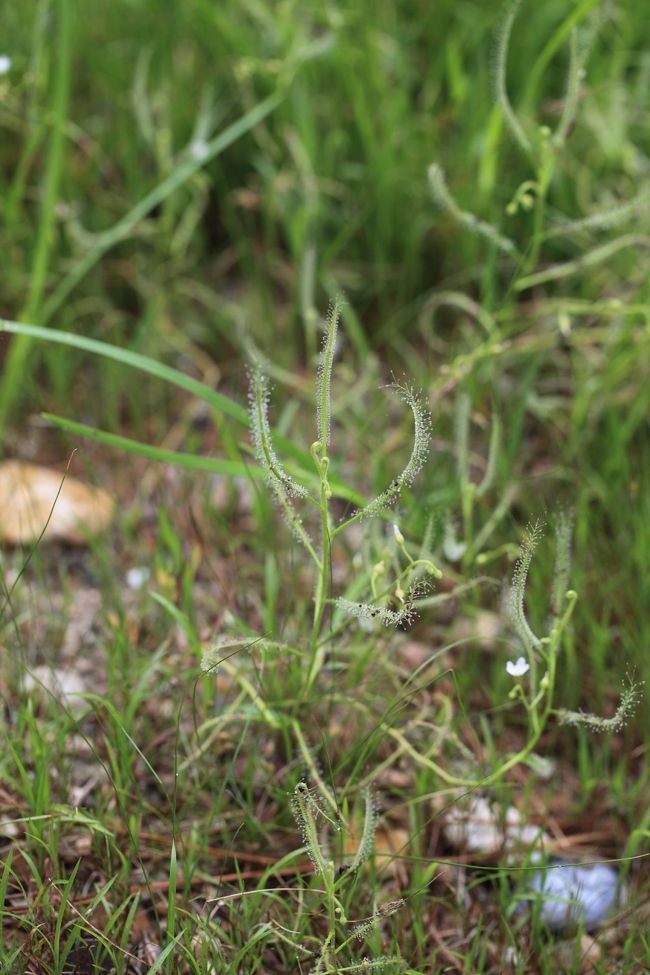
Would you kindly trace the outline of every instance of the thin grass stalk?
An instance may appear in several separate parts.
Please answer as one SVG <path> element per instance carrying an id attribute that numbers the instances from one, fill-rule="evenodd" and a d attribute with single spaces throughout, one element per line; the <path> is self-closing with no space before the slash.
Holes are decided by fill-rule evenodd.
<path id="1" fill-rule="evenodd" d="M 52 100 L 53 125 L 48 147 L 39 223 L 27 301 L 20 315 L 21 320 L 32 321 L 41 319 L 43 296 L 54 243 L 55 208 L 59 197 L 63 166 L 65 128 L 68 110 L 70 85 L 71 20 L 70 0 L 58 0 L 55 69 Z M 3 380 L 0 386 L 0 440 L 4 439 L 4 435 L 7 419 L 24 380 L 25 364 L 32 340 L 26 335 L 16 337 L 11 345 L 3 371 Z"/>

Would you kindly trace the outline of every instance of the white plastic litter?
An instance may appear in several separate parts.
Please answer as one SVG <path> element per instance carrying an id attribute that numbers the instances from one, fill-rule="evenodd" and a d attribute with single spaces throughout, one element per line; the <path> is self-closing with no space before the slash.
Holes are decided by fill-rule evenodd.
<path id="1" fill-rule="evenodd" d="M 529 884 L 529 896 L 519 904 L 522 908 L 540 899 L 540 917 L 551 929 L 557 931 L 583 923 L 587 931 L 596 928 L 619 901 L 620 891 L 617 871 L 608 864 L 577 865 L 554 859 L 549 866 L 532 874 Z"/>

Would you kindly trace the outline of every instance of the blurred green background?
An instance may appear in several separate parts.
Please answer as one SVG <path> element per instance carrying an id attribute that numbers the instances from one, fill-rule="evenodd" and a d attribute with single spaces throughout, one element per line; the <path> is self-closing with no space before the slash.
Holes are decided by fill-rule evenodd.
<path id="1" fill-rule="evenodd" d="M 502 11 L 492 4 L 457 2 L 420 3 L 244 2 L 31 2 L 4 6 L 1 38 L 13 65 L 2 79 L 2 190 L 3 314 L 12 319 L 29 310 L 29 321 L 66 328 L 165 355 L 165 327 L 177 328 L 222 363 L 238 353 L 245 335 L 274 346 L 274 358 L 290 367 L 315 345 L 313 319 L 335 290 L 343 288 L 372 343 L 398 343 L 410 337 L 428 292 L 442 284 L 468 291 L 492 310 L 501 300 L 485 242 L 459 230 L 433 206 L 425 175 L 429 164 L 438 160 L 463 207 L 503 226 L 504 210 L 518 184 L 531 176 L 529 165 L 505 130 L 492 93 L 491 62 Z M 569 218 L 633 195 L 648 171 L 648 15 L 644 3 L 613 4 L 589 63 L 584 109 L 554 183 L 552 206 Z M 557 123 L 565 80 L 568 9 L 583 26 L 596 3 L 549 2 L 527 6 L 515 25 L 507 71 L 512 102 L 527 124 Z M 280 101 L 263 121 L 186 179 L 98 258 L 74 287 L 65 286 L 76 266 L 106 233 L 207 141 L 276 92 Z M 50 359 L 45 388 L 61 396 L 79 371 L 74 355 Z M 566 241 L 557 240 L 547 250 L 549 260 L 570 256 Z M 22 379 L 33 382 L 41 377 L 32 356 Z M 618 255 L 621 278 L 629 276 L 629 257 Z M 588 291 L 598 294 L 601 280 L 596 277 Z"/>

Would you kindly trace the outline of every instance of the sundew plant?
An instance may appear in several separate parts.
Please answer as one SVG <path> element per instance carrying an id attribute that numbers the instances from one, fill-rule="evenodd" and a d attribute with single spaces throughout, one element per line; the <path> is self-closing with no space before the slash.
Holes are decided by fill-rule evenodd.
<path id="1" fill-rule="evenodd" d="M 328 610 L 337 609 L 351 618 L 388 627 L 407 627 L 415 618 L 418 600 L 425 605 L 431 582 L 442 578 L 442 571 L 430 558 L 412 557 L 399 525 L 393 522 L 391 535 L 403 565 L 392 581 L 379 588 L 377 581 L 387 573 L 383 561 L 374 565 L 371 577 L 372 598 L 359 601 L 331 594 L 331 553 L 334 540 L 350 526 L 380 516 L 387 520 L 390 506 L 397 501 L 405 487 L 412 485 L 428 458 L 432 419 L 422 396 L 406 384 L 394 388 L 411 411 L 413 423 L 413 445 L 405 467 L 380 494 L 335 524 L 330 511 L 331 384 L 341 303 L 339 298 L 332 306 L 326 318 L 316 386 L 316 429 L 318 437 L 310 447 L 320 490 L 312 492 L 285 470 L 273 447 L 269 414 L 269 383 L 260 366 L 251 371 L 250 408 L 256 455 L 291 533 L 304 547 L 314 566 L 313 620 L 304 683 L 306 693 L 313 688 L 324 666 L 332 639 L 326 626 Z M 521 701 L 529 717 L 529 737 L 524 747 L 485 776 L 455 776 L 433 762 L 428 763 L 440 778 L 448 784 L 466 788 L 491 785 L 500 779 L 504 773 L 531 754 L 551 714 L 557 714 L 564 723 L 580 724 L 601 730 L 621 728 L 639 693 L 633 681 L 622 694 L 620 707 L 611 719 L 554 708 L 558 656 L 578 595 L 569 587 L 572 523 L 570 514 L 561 510 L 555 519 L 556 555 L 547 633 L 537 636 L 527 618 L 525 606 L 526 585 L 536 549 L 544 532 L 541 521 L 526 527 L 506 600 L 506 612 L 516 639 L 517 659 L 506 663 L 506 671 L 517 680 L 510 696 Z M 307 513 L 315 513 L 319 528 L 319 541 L 313 540 L 309 525 L 297 507 L 302 502 Z M 489 459 L 486 477 L 470 494 L 480 496 L 487 481 L 491 481 L 493 462 Z M 206 666 L 214 666 L 218 648 L 211 649 Z"/>
<path id="2" fill-rule="evenodd" d="M 380 494 L 338 524 L 333 523 L 330 507 L 332 492 L 330 484 L 331 404 L 331 382 L 340 314 L 340 299 L 331 308 L 326 320 L 322 349 L 319 361 L 316 394 L 316 440 L 311 444 L 310 451 L 318 477 L 318 493 L 312 493 L 298 482 L 282 467 L 273 447 L 268 416 L 269 404 L 269 384 L 260 367 L 254 369 L 251 376 L 250 409 L 257 460 L 266 473 L 267 481 L 295 538 L 305 547 L 315 567 L 316 575 L 310 660 L 306 680 L 307 690 L 313 685 L 322 667 L 327 651 L 327 640 L 324 636 L 325 611 L 335 602 L 338 608 L 354 616 L 379 620 L 388 625 L 396 625 L 412 619 L 415 599 L 423 592 L 422 583 L 415 578 L 423 571 L 434 577 L 440 577 L 440 571 L 429 559 L 413 559 L 406 550 L 403 538 L 398 530 L 395 535 L 408 563 L 395 579 L 393 588 L 383 593 L 375 604 L 332 598 L 330 591 L 331 547 L 338 536 L 357 522 L 365 522 L 384 511 L 398 500 L 404 488 L 413 483 L 428 457 L 430 434 L 430 415 L 421 395 L 407 385 L 395 387 L 397 393 L 410 410 L 413 418 L 413 444 L 410 456 L 404 468 Z M 319 523 L 319 541 L 315 544 L 297 506 L 298 501 L 316 511 Z M 392 601 L 396 608 L 387 605 Z"/>
<path id="3" fill-rule="evenodd" d="M 373 567 L 370 578 L 371 595 L 361 602 L 332 593 L 330 567 L 333 543 L 350 525 L 367 523 L 373 516 L 389 520 L 390 510 L 407 485 L 411 486 L 427 460 L 432 421 L 423 396 L 407 385 L 396 387 L 399 396 L 410 409 L 413 423 L 413 445 L 405 467 L 380 494 L 335 524 L 329 505 L 332 497 L 330 448 L 335 439 L 331 430 L 331 389 L 340 307 L 337 300 L 326 317 L 316 385 L 316 438 L 310 450 L 316 473 L 317 491 L 300 482 L 284 467 L 274 448 L 269 417 L 270 384 L 260 365 L 250 372 L 250 410 L 256 457 L 292 535 L 305 548 L 314 569 L 312 632 L 304 639 L 310 650 L 303 657 L 302 696 L 305 704 L 312 700 L 331 653 L 345 640 L 346 623 L 332 628 L 330 617 L 336 610 L 342 618 L 371 627 L 407 627 L 413 620 L 419 603 L 425 607 L 432 582 L 443 577 L 440 569 L 429 557 L 412 557 L 400 526 L 393 522 L 390 534 L 400 568 L 388 584 L 383 560 Z M 399 733 L 400 753 L 408 755 L 415 765 L 428 770 L 448 793 L 455 795 L 496 786 L 510 770 L 523 763 L 540 768 L 544 758 L 535 752 L 552 716 L 564 724 L 579 725 L 599 731 L 620 730 L 638 700 L 639 689 L 632 680 L 623 691 L 617 713 L 609 719 L 556 706 L 558 664 L 578 596 L 569 586 L 571 559 L 571 515 L 561 510 L 555 519 L 555 563 L 545 631 L 537 633 L 526 614 L 526 587 L 534 556 L 544 530 L 540 521 L 527 526 L 504 603 L 513 636 L 512 659 L 504 659 L 504 669 L 514 682 L 509 697 L 524 708 L 527 725 L 526 739 L 518 750 L 496 757 L 491 768 L 478 766 L 452 731 L 439 750 L 452 756 L 447 765 L 404 735 Z M 326 783 L 298 718 L 284 719 L 280 709 L 269 709 L 242 671 L 230 663 L 228 654 L 250 644 L 242 640 L 217 644 L 204 655 L 203 668 L 210 673 L 224 666 L 251 698 L 262 721 L 277 729 L 290 729 L 307 775 L 296 784 L 290 802 L 315 874 L 321 882 L 329 930 L 317 951 L 312 973 L 371 971 L 402 965 L 399 958 L 385 955 L 343 962 L 344 952 L 403 905 L 404 900 L 379 907 L 371 917 L 354 923 L 351 935 L 345 933 L 350 924 L 340 894 L 370 855 L 378 819 L 372 795 L 366 790 L 364 826 L 353 863 L 339 872 L 328 841 L 323 840 L 323 828 L 335 837 L 347 828 L 334 789 Z M 261 646 L 282 652 L 283 646 L 259 636 Z M 318 525 L 318 540 L 312 536 L 312 521 Z"/>

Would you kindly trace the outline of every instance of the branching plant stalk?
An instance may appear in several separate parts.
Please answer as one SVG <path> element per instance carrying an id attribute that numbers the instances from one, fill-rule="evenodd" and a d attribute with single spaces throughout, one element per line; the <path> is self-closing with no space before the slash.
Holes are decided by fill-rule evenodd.
<path id="1" fill-rule="evenodd" d="M 537 176 L 533 222 L 533 232 L 530 252 L 522 267 L 523 273 L 530 273 L 537 265 L 544 236 L 544 225 L 547 196 L 555 166 L 554 151 L 551 142 L 551 131 L 546 126 L 542 126 L 539 131 L 540 143 L 540 153 Z"/>
<path id="2" fill-rule="evenodd" d="M 319 500 L 320 504 L 321 538 L 320 563 L 314 603 L 311 662 L 307 680 L 307 688 L 311 687 L 322 666 L 326 649 L 325 645 L 318 644 L 329 594 L 329 580 L 332 539 L 329 506 L 332 491 L 328 480 L 329 461 L 328 450 L 331 426 L 331 376 L 336 348 L 336 341 L 342 300 L 338 297 L 329 310 L 318 374 L 317 397 L 317 440 L 312 444 L 311 453 L 318 471 L 320 482 Z"/>
<path id="3" fill-rule="evenodd" d="M 309 692 L 322 669 L 331 639 L 323 639 L 326 615 L 331 604 L 331 552 L 333 538 L 346 527 L 358 520 L 371 518 L 381 513 L 398 499 L 403 489 L 411 484 L 428 458 L 431 420 L 424 396 L 409 385 L 395 385 L 401 400 L 408 405 L 413 418 L 414 438 L 410 456 L 403 470 L 384 490 L 346 521 L 334 527 L 331 520 L 330 503 L 332 492 L 329 477 L 329 453 L 331 418 L 331 378 L 335 355 L 341 300 L 337 299 L 330 308 L 326 322 L 318 370 L 316 400 L 316 440 L 312 443 L 310 453 L 318 474 L 319 490 L 316 497 L 286 471 L 274 450 L 269 417 L 270 386 L 259 365 L 252 370 L 249 397 L 251 423 L 257 460 L 295 538 L 305 546 L 315 564 L 317 572 L 314 593 L 309 662 L 304 690 Z M 402 590 L 398 579 L 394 595 L 403 604 L 397 612 L 388 607 L 350 602 L 354 614 L 377 618 L 386 625 L 395 625 L 412 617 L 414 600 L 422 591 L 421 585 L 410 586 L 408 593 Z M 315 547 L 294 503 L 295 499 L 308 502 L 320 511 L 320 551 Z M 400 545 L 409 564 L 409 578 L 421 568 L 439 579 L 441 572 L 429 559 L 413 559 L 404 547 L 404 540 L 395 525 L 401 541 Z M 377 596 L 373 581 L 373 599 Z"/>
<path id="4" fill-rule="evenodd" d="M 327 470 L 329 463 L 329 457 L 319 455 L 320 445 L 318 442 L 312 446 L 312 452 L 318 467 L 321 479 L 320 492 L 321 540 L 321 552 L 319 560 L 319 570 L 314 605 L 314 613 L 312 631 L 312 650 L 316 650 L 321 630 L 325 608 L 329 597 L 329 580 L 331 549 L 331 535 L 329 505 L 331 493 L 327 476 Z M 310 672 L 310 684 L 313 677 Z"/>
<path id="5" fill-rule="evenodd" d="M 266 401 L 267 389 L 260 374 L 256 372 L 251 398 L 251 405 L 258 455 L 267 474 L 293 533 L 303 544 L 320 570 L 320 560 L 299 518 L 294 511 L 287 496 L 287 488 L 297 493 L 298 489 L 281 467 L 275 456 L 271 442 L 266 413 Z M 306 491 L 299 494 L 308 500 L 312 500 Z"/>

